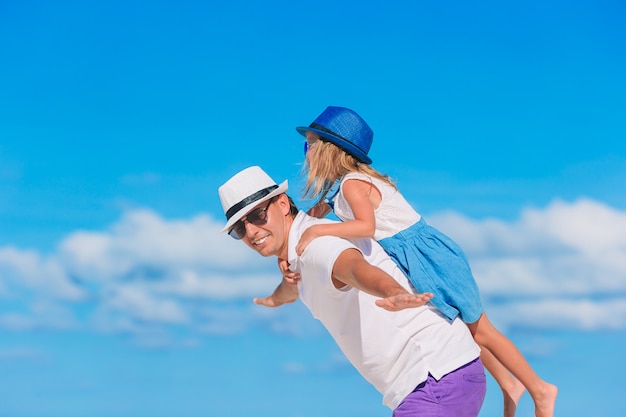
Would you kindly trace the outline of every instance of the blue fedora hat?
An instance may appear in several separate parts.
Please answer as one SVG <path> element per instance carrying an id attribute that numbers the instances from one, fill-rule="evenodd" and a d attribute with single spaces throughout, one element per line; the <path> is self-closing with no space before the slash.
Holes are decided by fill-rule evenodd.
<path id="1" fill-rule="evenodd" d="M 367 164 L 371 164 L 372 160 L 367 156 L 373 140 L 373 131 L 361 117 L 354 111 L 343 107 L 329 106 L 307 127 L 297 127 L 296 129 L 301 135 L 306 136 L 306 132 L 309 131 L 316 133 L 325 140 L 331 142 L 341 148 L 361 162 Z"/>

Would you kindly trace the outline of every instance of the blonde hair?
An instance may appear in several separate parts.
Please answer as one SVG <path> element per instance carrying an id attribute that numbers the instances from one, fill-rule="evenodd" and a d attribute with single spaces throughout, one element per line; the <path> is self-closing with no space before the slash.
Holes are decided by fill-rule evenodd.
<path id="1" fill-rule="evenodd" d="M 319 201 L 322 201 L 336 180 L 341 178 L 351 172 L 358 172 L 384 181 L 396 188 L 395 184 L 388 175 L 382 174 L 367 164 L 361 162 L 341 148 L 331 142 L 321 139 L 316 144 L 315 150 L 306 160 L 302 170 L 303 174 L 306 175 L 306 183 L 304 187 L 304 197 L 312 199 L 319 197 Z"/>

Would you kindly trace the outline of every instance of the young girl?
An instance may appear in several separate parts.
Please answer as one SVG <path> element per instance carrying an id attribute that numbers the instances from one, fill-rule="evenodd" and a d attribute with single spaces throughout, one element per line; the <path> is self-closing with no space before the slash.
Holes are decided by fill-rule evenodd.
<path id="1" fill-rule="evenodd" d="M 475 340 L 482 348 L 481 359 L 501 388 L 504 396 L 504 417 L 515 416 L 517 404 L 526 388 L 534 401 L 536 417 L 553 417 L 558 388 L 540 379 L 513 343 L 493 326 L 483 311 L 478 289 L 463 251 L 453 240 L 429 225 L 408 203 L 387 176 L 381 174 L 370 166 L 371 160 L 368 156 L 374 133 L 364 120 L 354 111 L 340 107 L 328 107 L 309 127 L 297 127 L 298 132 L 306 137 L 305 149 L 306 161 L 303 170 L 307 175 L 304 195 L 320 200 L 308 213 L 321 218 L 333 210 L 342 223 L 315 225 L 305 231 L 296 249 L 300 255 L 313 238 L 324 235 L 354 238 L 374 237 L 399 266 L 419 292 L 429 292 L 435 294 L 431 302 L 451 321 L 458 315 L 467 324 Z"/>

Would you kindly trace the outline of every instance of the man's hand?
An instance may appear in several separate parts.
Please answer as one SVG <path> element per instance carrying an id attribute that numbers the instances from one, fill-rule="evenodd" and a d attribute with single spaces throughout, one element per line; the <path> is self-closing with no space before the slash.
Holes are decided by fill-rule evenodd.
<path id="1" fill-rule="evenodd" d="M 295 302 L 299 297 L 298 286 L 291 279 L 284 276 L 281 282 L 271 295 L 263 298 L 254 298 L 253 301 L 255 304 L 271 308 L 275 308 L 286 304 Z M 279 259 L 279 266 L 281 262 Z"/>
<path id="2" fill-rule="evenodd" d="M 295 301 L 295 300 L 291 301 L 283 302 L 278 301 L 274 296 L 274 294 L 271 295 L 263 298 L 254 298 L 253 301 L 255 304 L 271 308 L 275 308 L 287 303 L 291 303 Z"/>
<path id="3" fill-rule="evenodd" d="M 430 301 L 433 297 L 433 293 L 424 293 L 412 294 L 408 293 L 406 294 L 400 294 L 376 300 L 376 305 L 388 311 L 398 311 L 409 308 L 421 307 Z"/>

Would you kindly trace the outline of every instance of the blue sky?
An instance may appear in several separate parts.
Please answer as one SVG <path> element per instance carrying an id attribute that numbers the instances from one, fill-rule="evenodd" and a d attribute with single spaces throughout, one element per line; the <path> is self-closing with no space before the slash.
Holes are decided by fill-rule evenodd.
<path id="1" fill-rule="evenodd" d="M 218 231 L 224 223 L 216 188 L 241 168 L 259 164 L 278 181 L 290 180 L 290 193 L 300 203 L 302 140 L 293 127 L 309 123 L 328 105 L 348 106 L 360 113 L 374 129 L 373 166 L 395 178 L 407 198 L 429 221 L 457 240 L 468 252 L 490 319 L 516 343 L 540 375 L 561 387 L 556 414 L 572 417 L 615 416 L 622 411 L 626 311 L 626 32 L 623 25 L 624 5 L 617 1 L 427 2 L 320 1 L 304 4 L 299 2 L 101 1 L 0 1 L 0 374 L 0 417 L 71 416 L 230 416 L 317 417 L 390 415 L 378 394 L 350 367 L 325 331 L 299 303 L 274 311 L 252 305 L 251 298 L 269 293 L 279 280 L 274 261 L 262 258 Z M 491 380 L 481 417 L 501 416 L 499 391 Z M 532 403 L 524 396 L 518 416 L 532 416 Z"/>

